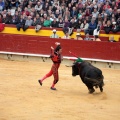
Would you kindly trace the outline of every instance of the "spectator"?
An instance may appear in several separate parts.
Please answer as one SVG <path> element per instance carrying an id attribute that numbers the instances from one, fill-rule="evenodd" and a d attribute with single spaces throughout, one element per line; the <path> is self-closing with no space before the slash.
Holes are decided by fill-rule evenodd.
<path id="1" fill-rule="evenodd" d="M 89 33 L 86 33 L 85 36 L 84 40 L 87 41 L 88 41 L 92 40 L 89 35 Z"/>
<path id="2" fill-rule="evenodd" d="M 32 21 L 31 16 L 28 16 L 26 22 L 25 21 L 25 26 L 23 26 L 23 31 L 25 31 L 30 27 L 28 26 L 32 26 L 33 22 L 33 19 Z"/>
<path id="3" fill-rule="evenodd" d="M 96 29 L 97 25 L 94 18 L 92 18 L 91 22 L 89 24 L 88 31 L 90 35 L 93 35 L 93 31 Z"/>
<path id="4" fill-rule="evenodd" d="M 4 10 L 5 4 L 6 3 L 2 0 L 0 0 L 0 11 Z"/>
<path id="5" fill-rule="evenodd" d="M 76 33 L 76 37 L 75 40 L 83 40 L 83 38 L 81 37 L 80 33 Z"/>
<path id="6" fill-rule="evenodd" d="M 70 39 L 69 33 L 67 31 L 64 36 L 61 38 L 66 39 Z"/>
<path id="7" fill-rule="evenodd" d="M 37 14 L 33 21 L 32 25 L 35 26 L 35 31 L 38 32 L 41 28 L 42 27 L 40 19 L 39 14 Z"/>
<path id="8" fill-rule="evenodd" d="M 95 35 L 93 39 L 93 41 L 101 41 L 101 40 L 98 35 Z"/>
<path id="9" fill-rule="evenodd" d="M 19 0 L 11 0 L 10 5 L 11 8 L 15 7 L 16 9 L 18 7 L 20 3 Z"/>
<path id="10" fill-rule="evenodd" d="M 24 28 L 25 23 L 26 19 L 23 15 L 21 15 L 17 25 L 16 26 L 18 31 L 20 31 L 21 28 Z"/>
<path id="11" fill-rule="evenodd" d="M 52 21 L 50 26 L 56 28 L 58 28 L 58 23 L 55 17 L 53 21 Z"/>
<path id="12" fill-rule="evenodd" d="M 7 24 L 11 24 L 12 18 L 11 11 L 8 11 L 6 16 L 6 20 L 5 23 Z"/>
<path id="13" fill-rule="evenodd" d="M 88 23 L 85 19 L 84 22 L 81 24 L 80 29 L 84 31 L 86 35 L 89 25 Z"/>
<path id="14" fill-rule="evenodd" d="M 37 2 L 37 4 L 35 5 L 35 9 L 38 13 L 43 7 L 43 4 L 41 2 Z"/>
<path id="15" fill-rule="evenodd" d="M 53 34 L 49 37 L 52 38 L 59 38 L 59 37 L 56 33 L 56 29 L 53 29 Z"/>
<path id="16" fill-rule="evenodd" d="M 104 25 L 104 29 L 106 34 L 107 34 L 111 33 L 109 32 L 112 31 L 112 27 L 110 19 L 109 21 L 108 19 L 107 24 Z"/>
<path id="17" fill-rule="evenodd" d="M 116 24 L 115 20 L 112 24 L 112 32 L 115 33 L 119 32 L 119 24 Z"/>
<path id="18" fill-rule="evenodd" d="M 58 27 L 61 28 L 63 28 L 63 20 L 61 19 L 59 19 L 58 23 Z"/>
<path id="19" fill-rule="evenodd" d="M 63 32 L 66 33 L 67 32 L 68 34 L 70 26 L 70 21 L 69 23 L 68 18 L 66 18 L 63 24 Z"/>
<path id="20" fill-rule="evenodd" d="M 110 36 L 109 41 L 110 42 L 116 42 L 116 40 L 114 40 L 114 36 Z"/>
<path id="21" fill-rule="evenodd" d="M 3 18 L 2 14 L 0 14 L 0 23 L 2 23 L 2 18 Z"/>
<path id="22" fill-rule="evenodd" d="M 23 10 L 22 14 L 26 14 L 28 17 L 30 14 L 27 7 L 25 7 L 24 12 Z"/>
<path id="23" fill-rule="evenodd" d="M 49 16 L 48 15 L 46 21 L 45 19 L 43 24 L 44 26 L 45 27 L 50 27 L 51 25 L 51 21 Z"/>

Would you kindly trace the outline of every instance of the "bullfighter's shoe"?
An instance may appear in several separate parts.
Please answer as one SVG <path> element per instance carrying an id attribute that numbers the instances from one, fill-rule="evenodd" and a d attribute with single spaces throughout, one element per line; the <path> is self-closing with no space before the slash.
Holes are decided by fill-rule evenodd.
<path id="1" fill-rule="evenodd" d="M 38 80 L 39 83 L 42 87 L 42 83 L 41 80 Z"/>
<path id="2" fill-rule="evenodd" d="M 49 89 L 54 90 L 58 90 L 56 88 L 52 87 Z"/>

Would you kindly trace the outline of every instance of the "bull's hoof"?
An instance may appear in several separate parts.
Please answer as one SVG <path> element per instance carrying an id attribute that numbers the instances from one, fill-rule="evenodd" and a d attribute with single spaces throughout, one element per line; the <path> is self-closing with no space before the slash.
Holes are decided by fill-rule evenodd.
<path id="1" fill-rule="evenodd" d="M 89 89 L 89 93 L 91 94 L 96 91 L 93 89 Z"/>
<path id="2" fill-rule="evenodd" d="M 101 88 L 100 91 L 103 92 L 103 88 Z"/>

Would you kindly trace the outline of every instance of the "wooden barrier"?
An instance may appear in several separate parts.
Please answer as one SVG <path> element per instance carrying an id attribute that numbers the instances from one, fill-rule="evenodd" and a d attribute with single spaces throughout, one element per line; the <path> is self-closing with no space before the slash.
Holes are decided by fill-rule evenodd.
<path id="1" fill-rule="evenodd" d="M 67 56 L 72 57 L 70 56 L 74 57 L 70 54 L 69 55 L 69 51 L 73 51 L 75 53 L 79 56 L 83 58 L 87 58 L 105 60 L 109 60 L 120 61 L 120 42 L 112 43 L 114 42 L 105 42 L 87 41 L 67 40 L 65 39 L 55 39 L 37 36 L 35 37 L 28 35 L 21 35 L 1 34 L 0 37 L 0 51 L 12 52 L 25 53 L 49 55 L 50 53 L 50 48 L 51 46 L 55 47 L 54 43 L 56 42 L 60 42 L 62 46 L 63 50 L 63 56 Z"/>

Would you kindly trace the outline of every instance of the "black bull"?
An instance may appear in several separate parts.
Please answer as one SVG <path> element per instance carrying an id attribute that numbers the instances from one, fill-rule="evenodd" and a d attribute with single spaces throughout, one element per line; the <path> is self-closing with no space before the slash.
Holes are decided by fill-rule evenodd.
<path id="1" fill-rule="evenodd" d="M 100 87 L 99 88 L 102 93 L 103 89 L 104 81 L 103 83 L 104 76 L 103 78 L 102 72 L 101 70 L 95 67 L 88 62 L 85 61 L 81 63 L 77 63 L 77 62 L 73 64 L 72 69 L 72 76 L 74 76 L 79 75 L 82 81 L 87 87 L 89 91 L 89 93 L 93 93 L 95 91 L 94 87 L 96 88 Z"/>

